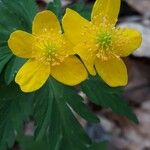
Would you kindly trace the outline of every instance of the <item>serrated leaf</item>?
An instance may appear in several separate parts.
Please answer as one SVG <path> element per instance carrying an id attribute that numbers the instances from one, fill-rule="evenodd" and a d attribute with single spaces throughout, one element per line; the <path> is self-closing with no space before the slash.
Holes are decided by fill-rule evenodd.
<path id="1" fill-rule="evenodd" d="M 99 123 L 99 119 L 96 116 L 91 110 L 90 112 L 90 108 L 89 108 L 82 102 L 85 101 L 81 98 L 82 97 L 78 95 L 76 89 L 73 87 L 63 86 L 65 92 L 64 93 L 64 98 L 66 99 L 68 106 L 69 106 L 79 115 L 89 122 L 98 123 Z"/>
<path id="2" fill-rule="evenodd" d="M 90 99 L 92 102 L 103 107 L 110 108 L 112 109 L 112 111 L 120 115 L 125 116 L 129 119 L 136 123 L 138 123 L 138 120 L 136 116 L 132 110 L 123 99 L 122 96 L 122 88 L 114 88 L 110 87 L 103 82 L 99 77 L 90 77 L 89 79 L 81 84 L 81 87 L 82 89 Z"/>
<path id="3" fill-rule="evenodd" d="M 14 57 L 11 58 L 11 59 L 8 63 L 5 70 L 5 82 L 8 84 L 10 84 L 13 80 L 15 76 L 18 71 L 26 61 L 26 59 L 19 58 L 14 56 Z"/>
<path id="4" fill-rule="evenodd" d="M 6 64 L 7 68 L 5 71 L 6 72 L 5 75 L 6 75 L 5 79 L 7 84 L 8 84 L 12 81 L 18 67 L 22 65 L 22 61 L 17 61 L 17 63 L 13 62 L 13 61 L 17 59 L 12 53 L 8 48 L 7 41 L 9 38 L 10 34 L 14 31 L 19 30 L 23 30 L 29 32 L 31 32 L 32 26 L 32 21 L 37 11 L 37 6 L 35 2 L 36 1 L 28 0 L 5 0 L 1 0 L 0 3 L 0 36 L 0 46 L 1 46 L 0 50 L 3 46 L 3 50 L 2 53 L 0 52 L 1 59 L 2 59 L 0 67 L 0 74 L 5 66 Z M 11 57 L 12 59 L 13 60 L 9 61 Z M 11 71 L 9 70 L 7 70 L 11 68 L 12 67 Z M 10 61 L 9 62 L 9 63 L 6 62 Z"/>
<path id="5" fill-rule="evenodd" d="M 52 78 L 50 78 L 47 82 L 40 90 L 36 92 L 35 96 L 34 105 L 34 117 L 36 120 L 36 125 L 37 127 L 35 133 L 37 141 L 38 140 L 42 140 L 43 137 L 45 137 L 44 135 L 48 136 L 47 140 L 49 141 L 50 149 L 57 150 L 70 150 L 70 149 L 74 150 L 78 149 L 80 150 L 84 150 L 90 146 L 91 145 L 91 141 L 84 131 L 74 115 L 74 112 L 76 112 L 85 119 L 89 120 L 87 121 L 99 122 L 99 119 L 87 108 L 83 102 L 82 98 L 78 95 L 76 90 L 72 87 L 66 86 L 58 82 Z"/>
<path id="6" fill-rule="evenodd" d="M 33 137 L 25 136 L 23 138 L 19 139 L 19 143 L 20 143 L 21 150 L 50 150 L 49 145 L 46 141 L 42 140 L 38 141 L 35 142 Z"/>
<path id="7" fill-rule="evenodd" d="M 37 10 L 36 6 L 35 1 L 27 0 L 1 0 L 0 3 L 0 37 L 0 58 L 1 62 L 0 67 L 0 74 L 6 67 L 5 74 L 4 73 L 5 77 L 7 83 L 9 84 L 13 79 L 16 72 L 19 68 L 22 63 L 22 61 L 18 61 L 19 59 L 12 55 L 12 53 L 9 49 L 7 43 L 7 41 L 11 33 L 16 30 L 22 30 L 26 31 L 31 32 L 32 21 L 34 16 L 35 16 Z M 1 83 L 0 90 L 0 150 L 4 150 L 12 146 L 18 133 L 23 127 L 23 122 L 30 112 L 31 108 L 31 101 L 32 103 L 31 97 L 27 94 L 24 95 L 14 83 L 7 87 L 4 83 Z"/>
<path id="8" fill-rule="evenodd" d="M 31 94 L 25 94 L 20 91 L 18 86 L 15 84 L 14 83 L 9 86 L 7 86 L 1 83 L 0 92 L 0 150 L 6 150 L 8 147 L 11 148 L 15 141 L 16 137 L 17 134 L 23 130 L 23 123 L 27 117 L 28 117 L 31 112 L 32 100 L 33 95 Z"/>
<path id="9" fill-rule="evenodd" d="M 10 52 L 7 46 L 3 46 L 5 47 L 0 47 L 0 71 L 1 73 L 5 65 L 10 59 L 12 56 L 10 53 Z"/>
<path id="10" fill-rule="evenodd" d="M 87 3 L 87 2 L 82 0 L 78 0 L 78 1 L 69 6 L 70 8 L 78 12 L 80 15 L 89 20 L 91 19 L 92 5 L 93 4 Z"/>
<path id="11" fill-rule="evenodd" d="M 53 104 L 53 108 L 52 106 L 53 110 L 51 116 L 50 126 L 49 131 L 49 135 L 48 137 L 50 148 L 55 150 L 59 150 L 61 146 L 62 142 L 63 134 L 62 123 L 60 113 L 58 110 L 59 110 L 56 102 L 54 100 Z"/>
<path id="12" fill-rule="evenodd" d="M 54 1 L 49 3 L 47 7 L 47 9 L 55 13 L 58 18 L 61 19 L 62 17 L 62 11 L 61 0 L 54 0 Z"/>
<path id="13" fill-rule="evenodd" d="M 52 107 L 53 100 L 53 96 L 52 92 L 49 87 L 49 84 L 46 84 L 45 86 L 35 93 L 34 100 L 34 119 L 35 117 L 37 127 L 35 133 L 36 140 L 41 140 L 46 133 L 47 129 L 48 125 L 49 127 L 50 122 Z"/>
<path id="14" fill-rule="evenodd" d="M 74 95 L 76 95 L 73 91 L 71 87 L 66 86 L 61 84 L 55 80 L 51 78 L 50 83 L 53 90 L 55 101 L 55 106 L 57 103 L 57 108 L 54 109 L 54 113 L 56 111 L 60 113 L 61 127 L 58 125 L 59 130 L 62 129 L 61 135 L 60 134 L 59 138 L 61 137 L 62 139 L 62 140 L 59 144 L 60 150 L 71 150 L 69 149 L 75 150 L 79 149 L 80 150 L 84 150 L 91 146 L 91 141 L 88 136 L 87 136 L 78 122 L 72 113 L 72 108 L 71 110 L 69 105 L 68 107 L 68 103 L 70 98 L 73 99 L 72 102 L 73 104 L 73 100 L 76 101 L 77 96 Z M 75 106 L 78 103 L 74 103 Z M 70 90 L 68 89 L 70 88 Z M 79 138 L 80 136 L 80 140 Z"/>
<path id="15" fill-rule="evenodd" d="M 51 145 L 45 140 L 44 139 L 36 142 L 34 140 L 32 137 L 23 137 L 23 138 L 19 140 L 20 144 L 22 150 L 51 150 L 49 149 L 55 150 L 59 150 L 59 146 L 55 148 L 55 146 L 53 149 L 52 145 Z M 84 149 L 85 150 L 107 150 L 107 144 L 108 146 L 107 142 L 102 142 L 93 144 L 88 148 Z M 63 149 L 64 147 L 62 149 L 62 150 L 66 150 L 67 149 Z M 54 142 L 58 142 L 60 141 L 56 141 Z M 73 148 L 70 149 L 73 150 Z M 76 150 L 81 150 L 79 149 L 78 149 Z"/>
<path id="16" fill-rule="evenodd" d="M 0 7 L 2 7 L 5 11 L 2 10 L 1 15 L 3 15 L 5 16 L 5 26 L 6 24 L 11 30 L 11 32 L 17 29 L 25 29 L 25 31 L 31 32 L 32 26 L 32 21 L 37 11 L 37 6 L 35 2 L 36 1 L 26 0 L 8 0 L 1 0 Z M 8 25 L 9 21 L 11 21 L 9 25 L 9 27 Z M 3 19 L 0 23 L 3 21 L 4 23 Z M 14 17 L 13 19 L 11 18 Z M 9 20 L 7 20 L 8 18 Z M 4 24 L 3 22 L 2 24 Z M 3 13 L 4 11 L 4 14 Z"/>
<path id="17" fill-rule="evenodd" d="M 72 96 L 69 94 L 67 95 L 72 97 L 69 98 L 71 99 L 68 99 L 68 103 L 71 108 L 73 108 L 73 110 L 87 121 L 89 122 L 98 123 L 100 122 L 98 118 L 96 116 L 92 111 L 91 112 L 89 107 L 88 109 L 86 105 L 85 107 L 85 105 L 82 101 L 81 97 L 77 96 L 79 95 L 72 95 Z M 74 99 L 73 97 L 74 96 Z"/>
<path id="18" fill-rule="evenodd" d="M 14 138 L 12 140 L 12 137 L 15 137 L 14 131 L 13 130 L 13 126 L 12 128 L 11 123 L 10 119 L 9 121 L 7 117 L 9 109 L 8 108 L 10 107 L 6 106 L 10 103 L 7 101 L 3 98 L 3 100 L 1 97 L 0 102 L 1 103 L 0 110 L 0 150 L 6 150 L 8 148 L 8 144 L 11 148 L 12 144 L 13 146 Z"/>

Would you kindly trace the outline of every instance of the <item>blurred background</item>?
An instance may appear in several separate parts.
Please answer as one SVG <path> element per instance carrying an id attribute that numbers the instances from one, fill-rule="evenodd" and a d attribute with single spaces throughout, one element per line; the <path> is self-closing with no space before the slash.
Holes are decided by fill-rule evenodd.
<path id="1" fill-rule="evenodd" d="M 138 117 L 140 124 L 136 125 L 126 119 L 115 114 L 111 111 L 107 109 L 102 109 L 98 107 L 91 103 L 88 104 L 94 112 L 100 117 L 101 123 L 98 125 L 85 123 L 85 122 L 81 120 L 82 125 L 84 126 L 87 132 L 93 141 L 106 140 L 110 141 L 109 150 L 150 150 L 150 0 L 122 0 L 121 10 L 120 12 L 118 26 L 124 27 L 128 26 L 129 27 L 135 28 L 141 31 L 143 38 L 143 42 L 141 47 L 131 56 L 125 59 L 128 68 L 129 76 L 129 85 L 125 88 L 124 97 L 125 99 L 130 105 L 134 110 Z M 94 0 L 82 0 L 78 2 L 78 7 L 81 7 L 83 9 L 82 13 L 85 14 L 85 13 L 90 14 L 91 8 L 93 6 Z M 62 6 L 64 7 L 67 5 L 75 7 L 77 2 L 76 0 L 62 0 Z M 52 0 L 37 0 L 41 10 L 46 7 L 47 3 L 52 2 Z M 31 134 L 32 132 L 32 123 L 27 126 L 26 133 Z M 79 4 L 82 3 L 82 6 Z"/>

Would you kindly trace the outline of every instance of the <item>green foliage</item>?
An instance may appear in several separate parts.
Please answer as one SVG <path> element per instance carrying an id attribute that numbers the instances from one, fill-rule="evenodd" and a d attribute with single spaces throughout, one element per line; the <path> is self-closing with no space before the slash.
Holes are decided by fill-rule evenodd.
<path id="1" fill-rule="evenodd" d="M 83 91 L 85 92 L 92 102 L 103 107 L 107 108 L 111 108 L 113 112 L 114 112 L 120 115 L 128 117 L 128 119 L 132 120 L 133 122 L 138 123 L 138 120 L 136 116 L 133 112 L 131 108 L 127 105 L 125 101 L 122 100 L 122 92 L 123 92 L 121 88 L 112 88 L 107 85 L 98 77 L 90 77 L 89 79 L 84 82 L 81 86 Z"/>
<path id="2" fill-rule="evenodd" d="M 61 0 L 54 0 L 54 1 L 49 3 L 47 7 L 47 9 L 55 13 L 58 18 L 61 19 L 63 14 L 62 15 L 62 11 Z"/>
<path id="3" fill-rule="evenodd" d="M 23 125 L 24 122 L 28 117 L 32 110 L 31 107 L 33 94 L 25 94 L 20 91 L 17 85 L 13 83 L 8 86 L 1 83 L 0 84 L 4 86 L 1 86 L 0 89 L 0 150 L 6 150 L 7 148 L 11 148 L 15 141 L 17 135 L 22 133 Z"/>
<path id="4" fill-rule="evenodd" d="M 18 58 L 13 55 L 12 54 L 8 47 L 7 42 L 11 33 L 16 30 L 23 30 L 29 32 L 31 32 L 32 26 L 32 21 L 37 11 L 37 7 L 34 1 L 32 0 L 1 0 L 0 3 L 0 47 L 0 74 L 5 67 L 6 67 L 5 74 L 5 80 L 8 85 L 13 79 L 16 73 L 25 60 L 20 58 Z"/>
<path id="5" fill-rule="evenodd" d="M 23 138 L 19 140 L 20 145 L 21 149 L 22 150 L 50 150 L 50 146 L 47 142 L 43 140 L 37 141 L 35 141 L 33 137 L 25 136 Z"/>
<path id="6" fill-rule="evenodd" d="M 91 142 L 81 127 L 74 115 L 75 113 L 76 112 L 87 120 L 95 122 L 99 122 L 98 118 L 91 112 L 89 111 L 83 103 L 81 97 L 76 94 L 75 90 L 71 87 L 66 86 L 59 83 L 53 79 L 51 78 L 42 89 L 35 94 L 35 99 L 36 103 L 34 111 L 35 110 L 36 110 L 34 114 L 37 123 L 36 136 L 37 140 L 41 140 L 48 130 L 48 140 L 50 144 L 50 148 L 54 150 L 61 149 L 69 150 L 70 149 L 74 150 L 79 149 L 83 150 L 87 148 L 86 146 L 91 144 Z M 79 140 L 79 136 L 81 140 Z M 80 106 L 79 108 L 77 107 Z"/>
<path id="7" fill-rule="evenodd" d="M 41 140 L 46 133 L 48 127 L 50 123 L 51 114 L 52 110 L 53 94 L 51 88 L 50 90 L 49 85 L 48 82 L 45 86 L 35 93 L 34 102 L 34 119 L 35 117 L 37 127 L 35 132 L 36 140 Z"/>
<path id="8" fill-rule="evenodd" d="M 9 50 L 7 46 L 2 46 L 4 47 L 0 47 L 0 71 L 1 73 L 5 65 L 10 59 L 12 56 L 12 55 Z"/>
<path id="9" fill-rule="evenodd" d="M 107 148 L 107 142 L 100 142 L 102 143 L 98 143 L 94 144 L 90 147 L 89 146 L 89 150 L 106 150 Z"/>
<path id="10" fill-rule="evenodd" d="M 35 142 L 33 138 L 31 137 L 23 137 L 20 141 L 20 145 L 22 150 L 50 150 L 51 148 L 49 143 L 43 140 L 37 141 Z M 87 150 L 106 150 L 107 148 L 107 142 L 100 142 L 102 143 L 98 143 L 94 144 L 88 148 L 85 149 Z M 64 150 L 64 146 L 63 149 Z M 56 149 L 58 149 L 57 147 Z M 72 150 L 72 148 L 70 149 Z"/>
<path id="11" fill-rule="evenodd" d="M 7 65 L 5 69 L 5 77 L 4 75 L 5 79 L 5 82 L 8 84 L 10 84 L 13 80 L 17 72 L 25 62 L 27 60 L 20 58 L 14 57 L 13 56 Z"/>
<path id="12" fill-rule="evenodd" d="M 64 150 L 70 149 L 74 150 L 79 149 L 83 150 L 87 149 L 94 150 L 91 148 L 95 145 L 92 145 L 91 141 L 86 134 L 78 122 L 76 118 L 75 112 L 77 112 L 81 115 L 87 120 L 95 122 L 99 122 L 98 118 L 88 109 L 83 105 L 83 101 L 81 97 L 77 95 L 74 89 L 70 87 L 61 84 L 51 78 L 47 82 L 44 87 L 40 89 L 40 90 L 33 94 L 26 94 L 20 91 L 18 87 L 15 83 L 12 83 L 8 86 L 1 82 L 2 87 L 0 89 L 1 93 L 0 94 L 0 117 L 1 121 L 0 126 L 0 150 L 6 150 L 6 148 L 11 147 L 19 135 L 18 139 L 21 144 L 26 142 L 26 139 L 20 141 L 22 139 L 23 131 L 23 123 L 27 120 L 30 115 L 35 119 L 36 127 L 35 135 L 36 141 L 32 140 L 33 141 L 27 140 L 31 142 L 27 146 L 27 150 L 31 146 L 40 148 L 39 144 L 43 144 L 42 139 L 43 141 L 44 136 L 47 142 L 51 149 L 55 150 L 60 149 Z M 80 108 L 77 107 L 80 106 Z"/>
<path id="13" fill-rule="evenodd" d="M 85 0 L 76 0 L 78 1 L 74 3 L 69 6 L 70 8 L 78 12 L 80 15 L 89 20 L 91 19 L 92 5 L 87 3 Z"/>
<path id="14" fill-rule="evenodd" d="M 82 16 L 87 19 L 90 20 L 91 18 L 92 5 L 91 4 L 87 4 L 85 0 L 79 0 L 75 1 L 74 3 L 72 3 L 68 6 L 67 7 L 72 9 L 76 11 Z M 61 4 L 61 0 L 54 0 L 54 2 L 50 2 L 47 7 L 47 9 L 52 11 L 57 15 L 60 20 L 61 20 L 65 12 L 66 8 L 62 8 Z"/>

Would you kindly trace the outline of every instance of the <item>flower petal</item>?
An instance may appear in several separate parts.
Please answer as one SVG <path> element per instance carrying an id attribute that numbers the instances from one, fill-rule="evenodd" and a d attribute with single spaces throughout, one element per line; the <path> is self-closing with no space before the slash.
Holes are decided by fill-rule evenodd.
<path id="1" fill-rule="evenodd" d="M 95 74 L 96 76 L 96 70 L 95 72 L 94 63 L 96 54 L 96 50 L 95 52 L 94 48 L 95 47 L 91 48 L 92 46 L 90 47 L 91 49 L 91 52 L 87 51 L 90 49 L 87 47 L 83 43 L 81 44 L 77 44 L 79 45 L 75 46 L 74 50 L 76 54 L 78 54 L 85 65 L 90 74 L 94 76 Z"/>
<path id="2" fill-rule="evenodd" d="M 32 29 L 32 33 L 35 35 L 40 35 L 45 33 L 49 33 L 53 31 L 54 30 L 56 32 L 61 32 L 61 28 L 58 20 L 56 16 L 53 12 L 46 10 L 47 11 L 43 11 L 37 14 L 34 19 Z"/>
<path id="3" fill-rule="evenodd" d="M 61 42 L 64 44 L 61 45 L 59 50 L 58 51 L 59 54 L 62 55 L 74 55 L 75 53 L 73 49 L 74 45 L 72 43 L 65 35 L 66 34 L 62 34 L 63 41 Z"/>
<path id="4" fill-rule="evenodd" d="M 67 58 L 66 58 L 64 62 L 63 61 L 60 65 L 56 66 L 53 66 L 51 70 L 51 75 L 57 80 L 67 85 L 73 86 L 78 84 L 86 79 L 88 75 L 86 70 L 83 65 L 80 61 L 76 56 L 71 56 Z"/>
<path id="5" fill-rule="evenodd" d="M 30 60 L 26 62 L 22 67 L 17 74 L 15 79 L 16 83 L 18 83 L 20 86 L 22 91 L 27 92 L 32 92 L 39 89 L 44 84 L 48 78 L 50 74 L 50 66 L 42 64 L 34 60 Z"/>
<path id="6" fill-rule="evenodd" d="M 120 33 L 121 37 L 122 38 L 118 39 L 121 43 L 124 43 L 122 47 L 118 49 L 117 46 L 115 49 L 114 47 L 114 52 L 118 55 L 122 57 L 125 57 L 129 55 L 135 51 L 136 49 L 140 47 L 142 41 L 142 37 L 140 32 L 134 29 L 125 28 L 123 29 L 119 29 L 118 32 Z"/>
<path id="7" fill-rule="evenodd" d="M 13 32 L 10 36 L 9 40 L 8 41 L 8 45 L 11 50 L 12 50 L 13 54 L 18 55 L 16 56 L 24 58 L 28 58 L 32 57 L 33 48 L 32 44 L 33 45 L 35 38 L 34 36 L 26 32 L 18 30 L 18 31 Z"/>
<path id="8" fill-rule="evenodd" d="M 127 84 L 128 77 L 127 74 L 127 70 L 125 65 L 123 61 L 119 58 L 115 57 L 112 57 L 107 60 L 102 60 L 97 58 L 96 63 L 95 61 L 95 66 L 98 73 L 105 82 L 110 86 L 114 87 L 119 86 L 123 86 Z"/>
<path id="9" fill-rule="evenodd" d="M 88 20 L 85 19 L 76 12 L 75 11 L 68 8 L 67 7 L 66 13 L 63 18 L 62 21 L 63 26 L 65 34 L 71 41 L 74 44 L 79 44 L 77 43 L 81 42 L 82 38 L 84 38 L 84 36 L 82 35 L 84 28 L 88 26 L 90 24 Z"/>
<path id="10" fill-rule="evenodd" d="M 109 19 L 109 23 L 114 24 L 116 23 L 118 16 L 120 8 L 121 1 L 119 0 L 96 0 L 96 1 L 93 8 L 91 18 L 92 21 L 95 17 L 97 20 L 101 20 L 100 16 L 101 17 L 105 17 L 103 16 L 107 17 L 108 21 Z M 97 18 L 98 17 L 100 18 Z"/>

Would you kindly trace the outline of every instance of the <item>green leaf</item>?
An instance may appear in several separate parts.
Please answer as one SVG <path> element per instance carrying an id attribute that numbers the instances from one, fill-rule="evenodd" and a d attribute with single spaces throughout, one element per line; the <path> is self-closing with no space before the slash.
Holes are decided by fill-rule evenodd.
<path id="1" fill-rule="evenodd" d="M 50 147 L 50 149 L 57 150 L 77 150 L 75 149 L 84 150 L 91 147 L 91 141 L 84 131 L 74 115 L 74 108 L 80 107 L 85 109 L 85 113 L 89 114 L 88 109 L 83 108 L 86 106 L 78 104 L 83 101 L 82 100 L 73 89 L 72 87 L 65 86 L 51 78 L 47 82 L 41 89 L 34 94 L 27 94 L 21 92 L 16 84 L 13 83 L 8 86 L 4 85 L 4 83 L 1 83 L 2 87 L 0 89 L 1 93 L 0 94 L 0 112 L 1 116 L 0 129 L 0 146 L 1 144 L 0 150 L 6 150 L 7 147 L 11 147 L 15 140 L 17 135 L 23 134 L 23 123 L 28 117 L 33 110 L 34 117 L 36 121 L 36 126 L 37 126 L 35 134 L 37 142 L 33 141 L 31 144 L 27 145 L 26 149 L 32 149 L 40 148 L 39 144 L 44 144 L 38 141 L 47 140 L 43 142 L 46 142 Z M 98 121 L 96 117 L 92 114 L 91 120 Z M 77 98 L 81 99 L 76 103 Z M 70 98 L 72 102 L 69 104 Z M 34 102 L 32 100 L 34 95 Z M 22 139 L 21 137 L 18 139 Z"/>
<path id="2" fill-rule="evenodd" d="M 69 6 L 70 8 L 78 12 L 80 15 L 89 20 L 91 19 L 92 5 L 93 4 L 87 3 L 87 2 L 82 0 L 78 0 L 78 1 Z"/>
<path id="3" fill-rule="evenodd" d="M 61 0 L 54 0 L 54 1 L 49 3 L 47 7 L 47 9 L 55 13 L 58 18 L 61 19 L 62 17 L 62 11 Z"/>
<path id="4" fill-rule="evenodd" d="M 28 117 L 31 112 L 32 101 L 33 95 L 31 94 L 25 94 L 20 91 L 17 85 L 13 83 L 8 86 L 7 86 L 2 83 L 1 82 L 0 93 L 0 150 L 6 150 L 7 148 L 11 148 L 15 141 L 17 135 L 21 133 L 23 129 L 23 123 Z"/>
<path id="5" fill-rule="evenodd" d="M 1 18 L 3 18 L 0 22 L 0 24 L 5 25 L 6 25 L 7 30 L 4 31 L 10 31 L 7 36 L 13 31 L 17 29 L 21 29 L 26 31 L 31 32 L 32 26 L 32 21 L 37 11 L 37 6 L 35 2 L 36 1 L 26 0 L 7 0 L 1 0 L 0 6 L 1 10 L 1 14 L 0 15 L 3 16 L 1 15 L 6 16 Z M 8 40 L 8 37 L 7 38 Z"/>
<path id="6" fill-rule="evenodd" d="M 6 46 L 2 47 L 0 47 L 0 71 L 1 73 L 5 65 L 10 59 L 12 56 L 10 53 L 9 48 Z"/>
<path id="7" fill-rule="evenodd" d="M 18 71 L 26 61 L 26 59 L 24 59 L 16 57 L 12 57 L 10 61 L 8 63 L 5 70 L 5 82 L 8 84 L 10 84 L 13 80 L 15 76 Z"/>
<path id="8" fill-rule="evenodd" d="M 58 140 L 52 140 L 57 144 L 53 147 L 53 148 L 61 150 L 70 150 L 70 149 L 74 150 L 78 149 L 80 150 L 84 150 L 91 144 L 90 140 L 76 119 L 73 115 L 70 109 L 69 108 L 63 101 L 63 99 L 60 99 L 61 101 L 58 102 L 58 98 L 56 103 L 53 103 L 57 105 L 56 106 L 52 114 L 52 115 L 56 117 L 55 114 L 56 111 L 60 113 L 59 114 L 60 118 L 58 119 L 59 123 L 60 124 L 55 124 L 55 129 L 54 126 L 50 126 L 50 139 L 54 137 L 51 136 L 51 132 L 52 134 L 54 129 L 56 130 L 54 131 L 58 131 L 60 130 L 62 132 L 57 132 L 58 134 L 57 133 Z M 55 145 L 52 143 L 50 143 L 50 145 Z M 58 142 L 56 143 L 56 141 L 60 141 Z M 59 140 L 63 139 L 62 140 L 62 141 Z M 52 150 L 52 147 L 51 148 Z"/>
<path id="9" fill-rule="evenodd" d="M 92 145 L 89 149 L 90 150 L 107 150 L 108 148 L 107 149 L 108 143 L 106 142 L 99 142 L 101 143 L 96 143 Z"/>
<path id="10" fill-rule="evenodd" d="M 0 36 L 0 57 L 1 61 L 0 68 L 0 73 L 2 72 L 6 65 L 5 76 L 6 74 L 5 79 L 7 84 L 9 84 L 13 79 L 15 74 L 18 70 L 22 64 L 22 63 L 21 59 L 16 58 L 9 49 L 7 44 L 7 40 L 8 40 L 11 33 L 17 30 L 22 30 L 27 32 L 31 32 L 32 26 L 32 21 L 37 11 L 37 6 L 35 2 L 36 1 L 30 0 L 1 0 L 0 3 Z M 8 62 L 9 60 L 9 64 Z M 11 71 L 10 69 L 11 67 Z"/>
<path id="11" fill-rule="evenodd" d="M 19 140 L 20 144 L 22 150 L 51 150 L 49 149 L 55 150 L 59 150 L 59 146 L 57 145 L 58 147 L 53 148 L 52 145 L 51 145 L 47 142 L 45 142 L 47 141 L 43 139 L 39 141 L 37 141 L 35 142 L 33 138 L 34 137 L 28 137 L 27 136 L 23 137 L 23 138 Z M 92 144 L 89 148 L 86 148 L 86 150 L 107 150 L 107 142 L 101 142 L 99 143 Z M 59 142 L 60 141 L 56 141 L 54 138 L 55 142 Z M 73 148 L 70 149 L 73 150 Z M 79 148 L 78 150 L 80 150 Z"/>
<path id="12" fill-rule="evenodd" d="M 52 90 L 51 90 L 49 86 L 51 86 L 47 83 L 45 86 L 35 93 L 34 100 L 34 119 L 35 117 L 37 127 L 35 133 L 36 140 L 41 140 L 46 133 L 48 127 L 50 122 L 52 108 L 53 96 Z"/>
<path id="13" fill-rule="evenodd" d="M 19 139 L 19 143 L 20 143 L 21 150 L 50 150 L 50 146 L 49 145 L 46 141 L 42 140 L 38 141 L 35 142 L 33 137 L 24 136 L 23 138 Z"/>
<path id="14" fill-rule="evenodd" d="M 10 103 L 4 99 L 0 99 L 0 105 L 1 103 L 0 110 L 0 150 L 6 150 L 8 148 L 8 144 L 10 148 L 13 145 L 15 137 L 14 131 L 12 125 L 11 127 L 11 122 L 12 121 L 8 120 L 9 115 L 8 117 L 9 107 L 7 105 Z"/>
<path id="15" fill-rule="evenodd" d="M 107 108 L 111 108 L 113 112 L 114 112 L 120 115 L 125 116 L 129 119 L 136 123 L 138 123 L 138 120 L 136 116 L 132 110 L 123 99 L 122 96 L 122 89 L 120 88 L 114 88 L 110 87 L 103 82 L 99 77 L 90 77 L 89 79 L 81 84 L 81 87 L 82 89 L 90 99 L 92 102 L 103 107 Z"/>
<path id="16" fill-rule="evenodd" d="M 95 122 L 99 122 L 99 119 L 87 108 L 83 102 L 82 98 L 78 95 L 77 96 L 77 91 L 72 87 L 66 86 L 58 82 L 52 78 L 50 78 L 47 82 L 40 90 L 35 93 L 34 102 L 34 117 L 36 121 L 36 125 L 37 127 L 35 132 L 36 140 L 40 140 L 47 135 L 47 139 L 49 142 L 50 148 L 54 150 L 71 150 L 69 149 L 75 150 L 79 149 L 80 150 L 84 150 L 89 147 L 90 147 L 91 143 L 91 141 L 84 131 L 81 126 L 78 122 L 75 116 L 75 112 L 76 112 L 85 119 L 89 121 Z"/>
<path id="17" fill-rule="evenodd" d="M 68 95 L 66 95 L 66 99 L 67 97 L 68 99 L 67 101 L 69 106 L 73 108 L 73 110 L 83 118 L 89 122 L 98 123 L 99 123 L 99 120 L 96 116 L 91 110 L 90 112 L 90 108 L 86 107 L 84 103 L 83 102 L 82 98 L 76 94 L 75 95 L 75 91 L 74 90 L 70 88 L 70 90 L 69 89 L 65 91 L 68 92 Z M 70 91 L 71 89 L 72 91 L 71 93 Z"/>
<path id="18" fill-rule="evenodd" d="M 60 89 L 62 92 L 62 94 L 67 103 L 67 105 L 71 107 L 75 112 L 86 120 L 90 122 L 97 123 L 99 123 L 99 120 L 92 111 L 91 112 L 89 108 L 87 108 L 87 106 L 82 102 L 84 102 L 82 98 L 78 95 L 76 89 L 73 87 L 71 87 L 59 84 L 62 86 L 60 86 L 62 89 Z M 59 96 L 59 93 L 58 94 Z M 62 90 L 63 89 L 63 91 Z"/>
<path id="19" fill-rule="evenodd" d="M 61 118 L 60 114 L 59 109 L 56 102 L 54 100 L 53 103 L 53 110 L 51 116 L 51 121 L 49 130 L 49 134 L 48 138 L 50 146 L 51 149 L 58 150 L 61 148 L 62 141 L 63 135 L 63 131 Z"/>

